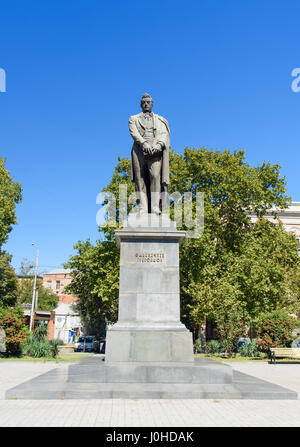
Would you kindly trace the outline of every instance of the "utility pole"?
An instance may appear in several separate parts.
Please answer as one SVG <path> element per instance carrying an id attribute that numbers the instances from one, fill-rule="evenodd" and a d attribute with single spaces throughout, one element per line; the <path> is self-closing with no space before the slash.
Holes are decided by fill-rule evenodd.
<path id="1" fill-rule="evenodd" d="M 32 332 L 33 322 L 34 321 L 35 305 L 36 304 L 36 308 L 37 306 L 37 300 L 36 303 L 35 304 L 36 290 L 37 276 L 38 271 L 39 253 L 39 249 L 36 245 L 37 250 L 36 259 L 35 269 L 34 282 L 33 291 L 32 302 L 30 320 L 30 332 Z M 32 243 L 33 246 L 36 246 L 34 245 L 36 244 Z"/>
<path id="2" fill-rule="evenodd" d="M 35 303 L 35 311 L 37 311 L 38 301 L 39 287 L 38 283 L 36 286 L 36 290 Z"/>

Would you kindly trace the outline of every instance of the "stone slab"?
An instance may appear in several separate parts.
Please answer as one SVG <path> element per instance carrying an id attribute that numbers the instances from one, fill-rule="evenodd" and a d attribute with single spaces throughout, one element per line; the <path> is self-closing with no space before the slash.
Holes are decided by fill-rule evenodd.
<path id="1" fill-rule="evenodd" d="M 286 388 L 271 383 L 233 370 L 233 378 L 232 383 L 215 384 L 209 383 L 202 384 L 196 383 L 150 383 L 104 382 L 96 381 L 105 370 L 105 362 L 101 361 L 102 355 L 83 359 L 78 363 L 70 366 L 67 371 L 60 369 L 53 370 L 8 390 L 6 394 L 6 399 L 89 399 L 120 398 L 143 399 L 147 398 L 166 399 L 242 399 L 297 399 L 297 393 Z M 201 358 L 202 362 L 195 361 L 200 365 L 207 364 L 217 368 L 230 365 L 221 364 L 210 360 L 206 361 Z"/>
<path id="2" fill-rule="evenodd" d="M 193 363 L 150 363 L 109 363 L 98 369 L 89 367 L 85 364 L 81 366 L 77 365 L 71 366 L 67 378 L 69 382 L 75 382 L 82 381 L 98 383 L 106 382 L 111 383 L 190 383 L 206 384 L 205 383 L 217 384 L 232 383 L 232 370 L 231 366 L 225 364 L 201 360 Z"/>
<path id="3" fill-rule="evenodd" d="M 185 231 L 176 231 L 176 223 L 170 219 L 168 215 L 164 214 L 159 216 L 151 214 L 137 215 L 139 214 L 130 214 L 127 220 L 123 220 L 123 229 L 115 231 L 116 241 L 119 246 L 121 241 L 125 242 L 133 239 L 137 241 L 145 238 L 149 241 L 151 239 L 161 240 L 165 241 L 173 239 L 175 241 L 181 243 L 185 237 L 186 233 Z"/>
<path id="4" fill-rule="evenodd" d="M 126 321 L 130 320 L 139 322 L 143 325 L 144 322 L 180 322 L 179 270 L 179 245 L 178 240 L 152 240 L 149 235 L 141 240 L 137 238 L 137 234 L 135 233 L 130 241 L 124 241 L 121 237 L 120 250 L 120 270 L 119 299 L 118 322 Z"/>
<path id="5" fill-rule="evenodd" d="M 141 214 L 132 212 L 128 215 L 128 219 L 123 220 L 123 229 L 133 229 L 137 230 L 142 229 L 148 229 L 150 228 L 157 229 L 160 231 L 164 230 L 167 231 L 176 231 L 176 222 L 171 220 L 169 216 L 166 214 L 157 215 L 152 213 L 148 213 Z"/>
<path id="6" fill-rule="evenodd" d="M 142 330 L 138 331 L 130 330 L 116 330 L 116 326 L 113 326 L 112 329 L 108 330 L 106 336 L 106 363 L 117 362 L 193 362 L 194 358 L 193 353 L 193 347 L 192 334 L 186 328 L 182 331 L 162 331 L 153 329 L 148 331 Z"/>

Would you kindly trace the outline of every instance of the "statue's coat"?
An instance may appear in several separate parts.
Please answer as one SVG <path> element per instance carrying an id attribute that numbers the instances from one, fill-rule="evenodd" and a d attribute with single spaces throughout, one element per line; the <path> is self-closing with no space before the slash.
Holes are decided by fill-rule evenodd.
<path id="1" fill-rule="evenodd" d="M 169 186 L 169 160 L 170 138 L 170 131 L 168 123 L 166 119 L 158 115 L 153 113 L 154 137 L 153 148 L 156 143 L 160 143 L 163 149 L 162 154 L 162 163 L 161 182 L 162 188 L 160 189 L 164 192 L 166 188 L 164 185 Z M 143 138 L 145 133 L 145 129 L 142 123 L 141 116 L 144 114 L 142 113 L 130 116 L 129 123 L 129 129 L 134 142 L 132 149 L 132 151 L 142 151 L 142 145 L 146 140 Z M 131 180 L 135 183 L 135 170 L 133 161 L 133 157 L 131 157 Z"/>

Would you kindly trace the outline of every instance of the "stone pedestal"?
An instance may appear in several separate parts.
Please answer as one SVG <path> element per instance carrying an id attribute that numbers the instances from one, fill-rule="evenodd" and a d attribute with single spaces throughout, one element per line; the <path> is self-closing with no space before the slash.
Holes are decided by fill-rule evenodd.
<path id="1" fill-rule="evenodd" d="M 134 215 L 129 217 L 125 229 L 116 231 L 116 238 L 120 248 L 120 282 L 118 322 L 107 331 L 106 344 L 106 364 L 118 362 L 162 362 L 169 363 L 176 362 L 190 363 L 194 361 L 192 335 L 180 321 L 179 270 L 179 245 L 185 235 L 185 231 L 176 231 L 176 224 L 169 219 L 167 215 L 158 216 L 150 214 L 139 217 Z"/>
<path id="2" fill-rule="evenodd" d="M 217 365 L 208 361 L 194 362 L 192 333 L 180 322 L 179 257 L 179 246 L 185 236 L 185 231 L 176 231 L 176 224 L 166 215 L 160 216 L 148 214 L 141 216 L 131 215 L 122 230 L 116 230 L 116 239 L 120 249 L 120 281 L 118 322 L 107 331 L 106 344 L 105 366 L 97 380 L 110 384 L 123 383 L 134 384 L 139 395 L 143 396 L 145 386 L 152 386 L 154 390 L 164 393 L 171 384 L 179 395 L 185 391 L 191 395 L 198 390 L 199 384 L 211 385 L 232 384 L 232 368 L 228 365 Z M 187 391 L 186 385 L 191 386 Z"/>

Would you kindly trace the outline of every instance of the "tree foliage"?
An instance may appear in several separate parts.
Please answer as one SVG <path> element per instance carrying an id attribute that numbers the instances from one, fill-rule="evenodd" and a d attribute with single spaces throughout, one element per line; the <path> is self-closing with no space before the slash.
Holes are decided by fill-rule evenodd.
<path id="1" fill-rule="evenodd" d="M 9 233 L 12 229 L 12 225 L 17 223 L 16 218 L 15 207 L 17 203 L 21 202 L 22 196 L 22 192 L 21 185 L 13 180 L 8 171 L 4 166 L 5 160 L 0 157 L 0 248 L 6 241 Z"/>
<path id="2" fill-rule="evenodd" d="M 34 270 L 35 264 L 31 261 L 24 257 L 20 264 L 20 276 L 25 277 L 33 276 L 34 274 Z"/>
<path id="3" fill-rule="evenodd" d="M 296 240 L 293 234 L 287 233 L 279 221 L 275 224 L 264 219 L 265 212 L 274 207 L 285 209 L 290 199 L 286 194 L 286 180 L 280 176 L 280 166 L 265 162 L 255 167 L 246 163 L 244 151 L 224 151 L 186 148 L 183 154 L 170 152 L 170 194 L 190 192 L 194 198 L 197 192 L 204 192 L 205 218 L 204 234 L 199 239 L 187 239 L 180 247 L 181 311 L 183 321 L 194 326 L 209 320 L 215 320 L 222 338 L 230 340 L 228 351 L 232 346 L 232 340 L 243 332 L 247 324 L 260 313 L 283 308 L 294 312 L 298 307 L 300 285 L 299 276 L 299 259 Z M 114 227 L 103 225 L 104 241 L 99 240 L 94 247 L 90 242 L 79 242 L 75 247 L 78 252 L 65 266 L 74 270 L 73 280 L 68 289 L 80 297 L 79 307 L 87 319 L 100 314 L 112 322 L 116 319 L 118 294 L 119 254 L 114 238 Z M 119 184 L 127 184 L 129 195 L 134 188 L 130 180 L 130 159 L 119 159 L 111 180 L 104 190 L 119 198 Z M 257 222 L 251 221 L 250 214 L 257 216 Z M 117 209 L 117 219 L 121 210 Z M 183 223 L 180 229 L 186 229 Z"/>
<path id="4" fill-rule="evenodd" d="M 21 262 L 20 268 L 20 272 L 19 281 L 17 292 L 17 300 L 19 304 L 31 304 L 32 300 L 34 284 L 35 264 L 31 261 L 25 258 Z M 53 310 L 57 307 L 58 301 L 58 295 L 54 293 L 51 289 L 45 288 L 41 279 L 37 277 L 38 301 L 38 310 Z"/>
<path id="5" fill-rule="evenodd" d="M 21 345 L 22 341 L 26 338 L 28 334 L 28 330 L 22 308 L 18 307 L 0 307 L 0 328 L 5 330 L 6 338 L 6 355 L 17 354 L 21 352 Z"/>
<path id="6" fill-rule="evenodd" d="M 258 342 L 262 351 L 266 352 L 272 347 L 290 347 L 293 339 L 293 330 L 297 325 L 297 320 L 285 311 L 281 310 L 276 310 L 272 312 L 263 313 L 256 318 L 255 325 L 256 332 L 258 337 Z"/>
<path id="7" fill-rule="evenodd" d="M 2 247 L 5 242 L 7 241 L 8 235 L 12 229 L 12 225 L 17 224 L 15 210 L 16 204 L 20 202 L 22 198 L 22 194 L 21 185 L 13 180 L 5 166 L 5 160 L 0 157 L 0 306 L 10 306 L 14 305 L 16 301 L 17 279 L 10 263 L 12 257 L 4 251 Z"/>
<path id="8" fill-rule="evenodd" d="M 11 255 L 7 254 L 4 250 L 0 250 L 0 307 L 13 306 L 17 303 L 17 290 L 18 282 L 17 277 L 10 263 L 11 261 Z"/>
<path id="9" fill-rule="evenodd" d="M 49 311 L 53 310 L 57 307 L 58 301 L 58 295 L 43 286 L 42 280 L 37 279 L 38 293 L 38 310 L 45 310 Z M 34 283 L 34 277 L 22 277 L 18 285 L 17 292 L 17 300 L 19 304 L 31 304 L 32 302 L 33 291 Z"/>
<path id="10" fill-rule="evenodd" d="M 285 179 L 280 177 L 280 166 L 266 163 L 253 168 L 246 163 L 244 151 L 228 152 L 187 149 L 183 155 L 174 154 L 173 161 L 179 169 L 173 177 L 172 189 L 180 191 L 190 191 L 194 194 L 198 191 L 204 192 L 205 214 L 205 228 L 203 236 L 198 239 L 187 240 L 181 249 L 181 278 L 182 314 L 192 321 L 194 325 L 210 320 L 216 321 L 222 338 L 233 341 L 228 345 L 228 351 L 232 350 L 234 338 L 242 335 L 246 325 L 259 313 L 284 307 L 295 310 L 298 306 L 299 288 L 295 283 L 295 279 L 299 273 L 299 258 L 295 236 L 286 232 L 279 221 L 276 225 L 264 219 L 267 210 L 276 207 L 283 209 L 287 207 L 289 199 L 286 195 Z M 251 221 L 250 214 L 257 217 L 257 222 Z"/>

